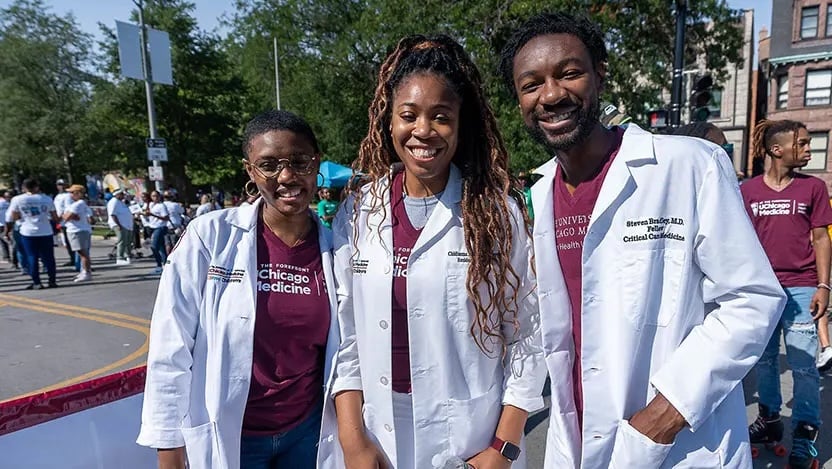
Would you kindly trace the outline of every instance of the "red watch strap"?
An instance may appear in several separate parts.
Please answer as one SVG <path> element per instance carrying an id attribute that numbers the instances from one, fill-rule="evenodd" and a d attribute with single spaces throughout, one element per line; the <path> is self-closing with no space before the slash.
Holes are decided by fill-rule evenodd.
<path id="1" fill-rule="evenodd" d="M 495 436 L 492 442 L 491 447 L 501 453 L 502 453 L 503 447 L 505 443 L 505 441 L 496 436 Z"/>

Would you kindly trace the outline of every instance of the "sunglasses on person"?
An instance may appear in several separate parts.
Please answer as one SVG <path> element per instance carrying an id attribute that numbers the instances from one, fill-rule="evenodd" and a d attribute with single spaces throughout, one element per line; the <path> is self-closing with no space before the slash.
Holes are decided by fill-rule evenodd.
<path id="1" fill-rule="evenodd" d="M 319 157 L 313 155 L 299 154 L 291 156 L 291 159 L 280 159 L 268 158 L 260 160 L 257 164 L 253 164 L 244 159 L 242 161 L 246 167 L 252 167 L 259 175 L 265 179 L 272 179 L 278 177 L 283 170 L 289 168 L 293 173 L 303 176 L 311 174 L 315 169 L 315 164 Z"/>

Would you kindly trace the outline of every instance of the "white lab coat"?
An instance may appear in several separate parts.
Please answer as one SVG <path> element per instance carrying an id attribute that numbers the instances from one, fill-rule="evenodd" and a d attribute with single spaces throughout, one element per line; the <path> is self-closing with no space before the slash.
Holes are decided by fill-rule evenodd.
<path id="1" fill-rule="evenodd" d="M 262 201 L 250 206 L 212 212 L 194 220 L 170 257 L 161 278 L 152 320 L 141 430 L 137 443 L 159 449 L 185 446 L 191 468 L 235 469 L 240 467 L 240 445 L 243 416 L 247 401 L 251 376 L 256 303 L 257 259 L 257 218 Z M 333 280 L 331 232 L 313 215 L 318 224 L 319 241 L 331 315 L 325 361 L 325 391 L 331 384 L 333 361 L 339 342 L 335 285 Z M 207 281 L 208 269 L 217 266 L 228 272 L 224 281 Z M 324 419 L 334 419 L 334 409 L 329 401 L 324 409 Z"/>
<path id="2" fill-rule="evenodd" d="M 510 338 L 505 365 L 499 355 L 499 347 L 495 347 L 496 358 L 489 358 L 477 347 L 470 332 L 474 311 L 466 292 L 467 258 L 461 215 L 462 180 L 458 169 L 452 165 L 448 184 L 411 252 L 407 267 L 410 352 L 416 462 L 397 463 L 391 381 L 391 305 L 393 261 L 389 177 L 379 182 L 385 209 L 372 210 L 369 194 L 364 196 L 357 223 L 359 227 L 357 252 L 354 245 L 353 198 L 344 202 L 334 221 L 335 273 L 338 285 L 339 309 L 342 343 L 338 356 L 333 394 L 345 390 L 362 390 L 364 398 L 363 417 L 366 430 L 395 467 L 438 468 L 452 455 L 467 459 L 490 446 L 504 403 L 529 411 L 543 408 L 541 393 L 545 378 L 538 326 L 539 318 L 530 261 L 530 240 L 522 227 L 522 216 L 516 204 L 509 203 L 514 222 L 511 262 L 522 282 L 518 297 L 520 331 L 513 336 L 514 327 L 507 325 L 502 329 Z M 318 462 L 321 468 L 343 468 L 342 454 L 335 429 L 324 425 L 319 454 L 329 454 L 328 458 Z M 525 469 L 524 454 L 513 468 Z M 361 189 L 367 194 L 369 185 Z"/>
<path id="3" fill-rule="evenodd" d="M 534 237 L 544 352 L 552 384 L 552 397 L 545 465 L 546 469 L 581 468 L 751 467 L 742 379 L 760 356 L 780 316 L 785 298 L 744 210 L 730 159 L 719 147 L 699 139 L 652 135 L 630 124 L 604 182 L 593 211 L 583 247 L 582 324 L 582 351 L 581 364 L 584 400 L 583 430 L 579 431 L 572 388 L 573 339 L 570 303 L 557 256 L 553 212 L 553 181 L 557 161 L 549 161 L 536 171 L 544 176 L 531 188 L 535 212 Z M 657 445 L 629 426 L 626 420 L 649 403 L 660 391 L 691 425 L 680 432 L 673 445 Z"/>

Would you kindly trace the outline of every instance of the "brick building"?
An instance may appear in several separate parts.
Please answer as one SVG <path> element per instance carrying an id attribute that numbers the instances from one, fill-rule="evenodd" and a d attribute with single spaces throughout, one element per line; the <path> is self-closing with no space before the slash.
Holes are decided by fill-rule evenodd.
<path id="1" fill-rule="evenodd" d="M 812 160 L 804 170 L 826 180 L 828 188 L 832 188 L 832 154 L 830 147 L 832 124 L 832 0 L 773 0 L 771 29 L 770 36 L 761 30 L 759 55 L 760 59 L 755 105 L 757 118 L 797 120 L 806 124 L 812 138 Z M 749 159 L 749 167 L 756 175 L 762 170 L 762 161 Z"/>

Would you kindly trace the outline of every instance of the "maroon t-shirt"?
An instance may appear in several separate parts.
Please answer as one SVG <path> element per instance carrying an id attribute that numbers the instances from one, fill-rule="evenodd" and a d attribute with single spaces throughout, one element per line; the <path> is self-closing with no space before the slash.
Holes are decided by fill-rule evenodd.
<path id="1" fill-rule="evenodd" d="M 810 234 L 812 229 L 832 224 L 832 208 L 830 208 L 828 191 L 824 182 L 818 178 L 800 173 L 795 173 L 793 180 L 779 192 L 769 187 L 764 181 L 764 176 L 757 176 L 741 185 L 741 191 L 746 209 L 764 250 L 781 285 L 785 287 L 815 287 L 818 283 L 814 252 Z"/>
<path id="2" fill-rule="evenodd" d="M 330 309 L 323 271 L 316 224 L 300 243 L 290 248 L 270 230 L 265 228 L 261 218 L 257 228 L 257 281 L 256 314 L 253 344 L 252 378 L 243 421 L 243 435 L 272 435 L 286 432 L 300 423 L 321 405 L 322 400 L 324 357 L 330 321 Z"/>
<path id="3" fill-rule="evenodd" d="M 623 128 L 616 128 L 616 141 L 611 152 L 607 155 L 595 174 L 588 180 L 578 185 L 571 195 L 563 178 L 562 166 L 557 167 L 554 183 L 554 209 L 556 236 L 556 247 L 560 264 L 570 301 L 572 321 L 572 334 L 575 346 L 575 360 L 573 367 L 574 395 L 579 424 L 582 425 L 583 401 L 581 375 L 581 329 L 582 297 L 582 253 L 585 235 L 599 193 L 606 175 L 618 151 L 623 135 Z"/>
<path id="4" fill-rule="evenodd" d="M 407 270 L 410 253 L 418 238 L 421 231 L 413 227 L 407 215 L 403 195 L 403 172 L 399 172 L 394 178 L 391 190 L 393 253 L 394 257 L 392 291 L 391 325 L 392 345 L 392 389 L 399 393 L 411 393 L 411 388 L 409 349 L 408 316 L 407 297 Z"/>

